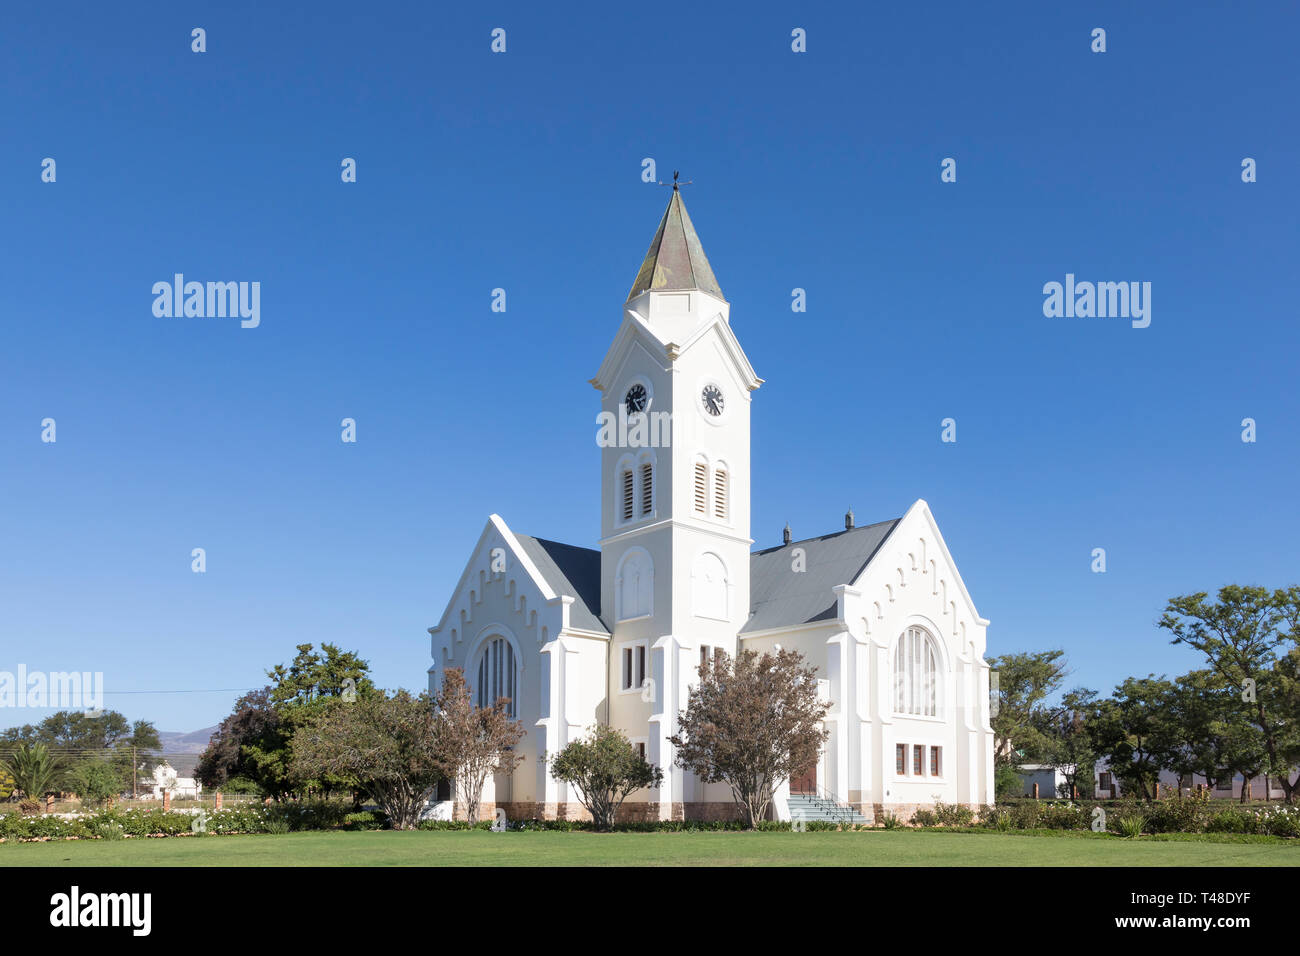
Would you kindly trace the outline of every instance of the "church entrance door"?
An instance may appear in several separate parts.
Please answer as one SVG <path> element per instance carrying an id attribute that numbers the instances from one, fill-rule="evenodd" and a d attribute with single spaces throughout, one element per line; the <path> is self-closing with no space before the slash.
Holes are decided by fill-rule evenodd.
<path id="1" fill-rule="evenodd" d="M 793 774 L 790 781 L 790 793 L 816 793 L 816 763 L 802 773 Z"/>

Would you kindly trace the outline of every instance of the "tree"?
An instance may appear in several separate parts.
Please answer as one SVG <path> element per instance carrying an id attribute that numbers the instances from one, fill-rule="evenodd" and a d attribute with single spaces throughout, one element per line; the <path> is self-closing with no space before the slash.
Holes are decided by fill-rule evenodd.
<path id="1" fill-rule="evenodd" d="M 267 687 L 244 695 L 237 701 L 232 713 L 221 722 L 199 759 L 195 774 L 204 785 L 217 790 L 234 780 L 251 780 L 263 794 L 279 798 L 291 789 L 291 778 L 283 758 L 288 752 L 289 736 L 270 700 L 271 688 Z"/>
<path id="2" fill-rule="evenodd" d="M 345 652 L 335 645 L 324 642 L 321 647 L 322 654 L 315 652 L 312 643 L 296 645 L 297 655 L 289 665 L 277 665 L 266 673 L 272 680 L 270 691 L 270 703 L 278 708 L 290 705 L 309 705 L 323 700 L 363 694 L 376 689 L 368 676 L 369 664 L 352 651 Z"/>
<path id="3" fill-rule="evenodd" d="M 116 765 L 104 760 L 88 760 L 78 764 L 70 773 L 70 782 L 82 805 L 88 808 L 96 809 L 112 802 L 121 792 L 123 784 L 121 771 Z"/>
<path id="4" fill-rule="evenodd" d="M 354 777 L 330 775 L 306 780 L 295 775 L 290 745 L 295 734 L 329 715 L 338 704 L 377 692 L 367 673 L 369 665 L 354 652 L 345 652 L 333 644 L 323 644 L 320 653 L 309 643 L 297 645 L 295 658 L 289 663 L 277 665 L 266 672 L 272 683 L 240 698 L 212 737 L 199 762 L 196 775 L 207 786 L 217 788 L 244 781 L 254 782 L 261 792 L 278 800 L 296 791 L 353 788 L 358 784 Z"/>
<path id="5" fill-rule="evenodd" d="M 357 780 L 357 786 L 383 809 L 395 829 L 404 830 L 417 828 L 422 811 L 442 778 L 441 759 L 438 751 L 437 724 L 432 702 L 426 692 L 414 697 L 403 689 L 389 696 L 378 690 L 335 708 L 294 735 L 291 745 L 295 774 L 300 777 L 347 776 Z"/>
<path id="6" fill-rule="evenodd" d="M 676 750 L 676 764 L 690 770 L 705 783 L 726 782 L 750 829 L 765 817 L 777 785 L 814 764 L 829 733 L 822 727 L 829 704 L 818 700 L 816 672 L 803 666 L 803 656 L 785 648 L 774 655 L 742 649 L 734 659 L 723 653 L 698 668 L 699 681 L 689 694 L 686 710 L 679 717 L 679 732 L 670 738 Z"/>
<path id="7" fill-rule="evenodd" d="M 16 789 L 21 790 L 25 797 L 23 808 L 25 812 L 37 812 L 40 798 L 56 789 L 56 779 L 60 769 L 60 762 L 44 743 L 23 743 L 14 747 L 0 764 L 0 769 L 13 779 Z"/>
<path id="8" fill-rule="evenodd" d="M 618 810 L 629 795 L 637 790 L 660 786 L 663 771 L 650 765 L 632 745 L 622 731 L 603 725 L 595 725 L 585 739 L 569 743 L 550 763 L 553 778 L 576 787 L 582 805 L 590 812 L 598 830 L 610 830 L 615 822 Z"/>
<path id="9" fill-rule="evenodd" d="M 1211 670 L 1197 670 L 1176 679 L 1170 700 L 1171 718 L 1180 731 L 1180 741 L 1174 752 L 1171 768 L 1181 776 L 1202 774 L 1211 786 L 1221 779 L 1231 780 L 1238 772 L 1247 780 L 1262 772 L 1266 757 L 1259 728 L 1243 718 L 1238 691 L 1225 682 L 1220 674 Z M 1242 789 L 1243 800 L 1247 788 Z"/>
<path id="10" fill-rule="evenodd" d="M 1300 586 L 1271 591 L 1262 587 L 1228 585 L 1219 589 L 1216 602 L 1208 602 L 1206 591 L 1170 599 L 1159 624 L 1173 635 L 1172 643 L 1182 643 L 1203 652 L 1210 667 L 1237 693 L 1240 718 L 1250 720 L 1259 730 L 1264 751 L 1263 770 L 1279 781 L 1287 803 L 1294 803 L 1300 792 L 1300 777 L 1291 778 L 1300 760 L 1300 688 L 1294 655 L 1300 648 Z"/>
<path id="11" fill-rule="evenodd" d="M 249 755 L 260 777 L 276 784 L 280 792 L 349 789 L 356 788 L 358 781 L 350 776 L 329 775 L 303 779 L 294 774 L 290 743 L 299 731 L 313 725 L 333 712 L 339 705 L 377 692 L 367 673 L 370 665 L 354 652 L 341 650 L 338 646 L 327 643 L 321 644 L 321 653 L 316 652 L 311 643 L 297 645 L 295 658 L 287 665 L 277 665 L 266 673 L 273 680 L 268 690 L 270 705 L 278 716 L 280 742 L 270 739 L 250 744 Z"/>
<path id="12" fill-rule="evenodd" d="M 457 799 L 463 804 L 470 824 L 477 824 L 482 792 L 488 774 L 494 772 L 510 775 L 523 757 L 513 750 L 525 733 L 522 723 L 509 717 L 509 698 L 501 697 L 489 707 L 476 706 L 460 668 L 449 668 L 444 671 L 443 685 L 436 699 L 438 747 L 443 774 L 453 782 Z"/>
<path id="13" fill-rule="evenodd" d="M 162 747 L 154 724 L 141 720 L 132 723 L 120 712 L 108 711 L 92 714 L 80 711 L 60 711 L 45 718 L 38 724 L 8 729 L 0 735 L 0 741 L 16 743 L 23 742 L 44 744 L 60 758 L 60 775 L 56 782 L 59 787 L 72 788 L 72 775 L 84 761 L 108 761 L 124 776 L 131 772 L 133 757 L 147 761 Z"/>
<path id="14" fill-rule="evenodd" d="M 1046 758 L 1050 745 L 1050 727 L 1052 715 L 1044 706 L 1044 701 L 1060 687 L 1067 673 L 1063 649 L 1036 652 L 1017 653 L 989 658 L 989 667 L 997 676 L 997 713 L 991 717 L 994 739 L 995 764 L 1017 766 L 1024 760 L 1034 761 Z"/>
<path id="15" fill-rule="evenodd" d="M 1093 796 L 1096 753 L 1089 718 L 1096 708 L 1096 692 L 1085 688 L 1076 688 L 1063 696 L 1061 706 L 1053 711 L 1046 747 L 1047 755 L 1045 762 L 1063 772 L 1065 793 L 1060 796 L 1072 797 L 1076 793 L 1083 797 Z"/>
<path id="16" fill-rule="evenodd" d="M 1098 754 L 1106 757 L 1111 771 L 1126 787 L 1139 792 L 1144 799 L 1155 799 L 1160 770 L 1173 765 L 1181 734 L 1172 716 L 1171 700 L 1173 688 L 1169 681 L 1150 675 L 1146 678 L 1128 678 L 1115 690 L 1110 698 L 1097 703 L 1087 721 L 1093 745 Z"/>

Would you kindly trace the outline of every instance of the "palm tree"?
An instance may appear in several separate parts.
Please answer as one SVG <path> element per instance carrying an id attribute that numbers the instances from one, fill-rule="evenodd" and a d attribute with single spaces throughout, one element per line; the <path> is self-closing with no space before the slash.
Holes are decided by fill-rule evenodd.
<path id="1" fill-rule="evenodd" d="M 23 792 L 25 798 L 21 806 L 25 813 L 39 812 L 39 799 L 53 790 L 54 779 L 59 767 L 58 758 L 51 754 L 47 746 L 41 743 L 19 744 L 8 758 L 0 761 L 0 769 L 12 777 L 15 787 Z"/>

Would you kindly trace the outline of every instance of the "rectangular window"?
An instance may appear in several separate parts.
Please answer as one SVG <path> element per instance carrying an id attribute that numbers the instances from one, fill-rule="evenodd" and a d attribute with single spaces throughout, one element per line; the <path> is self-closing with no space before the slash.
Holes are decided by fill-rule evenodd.
<path id="1" fill-rule="evenodd" d="M 1099 788 L 1102 789 L 1109 790 L 1112 785 L 1112 774 L 1109 772 L 1101 772 L 1099 775 Z"/>
<path id="2" fill-rule="evenodd" d="M 1221 791 L 1226 791 L 1231 792 L 1233 788 L 1233 777 L 1225 772 L 1223 776 L 1218 780 L 1216 782 L 1216 790 Z"/>
<path id="3" fill-rule="evenodd" d="M 701 667 L 707 667 L 709 659 L 709 648 L 705 645 L 701 645 L 700 650 L 700 663 Z"/>
<path id="4" fill-rule="evenodd" d="M 725 520 L 727 516 L 727 472 L 719 467 L 714 474 L 714 513 L 716 518 Z"/>
<path id="5" fill-rule="evenodd" d="M 913 745 L 913 774 L 919 776 L 924 775 L 924 747 L 921 745 Z"/>
<path id="6" fill-rule="evenodd" d="M 906 759 L 907 745 L 903 744 L 896 744 L 896 773 L 899 775 L 906 775 Z"/>
<path id="7" fill-rule="evenodd" d="M 622 517 L 624 521 L 632 520 L 634 514 L 634 477 L 632 472 L 629 470 L 622 473 Z"/>
<path id="8" fill-rule="evenodd" d="M 638 755 L 642 760 L 646 760 L 646 744 L 643 742 L 639 742 L 635 744 L 636 751 Z"/>
<path id="9" fill-rule="evenodd" d="M 930 747 L 930 775 L 936 777 L 942 777 L 942 747 Z"/>
<path id="10" fill-rule="evenodd" d="M 642 491 L 642 506 L 641 511 L 642 515 L 648 515 L 652 512 L 653 504 L 653 465 L 646 463 L 641 465 Z"/>
<path id="11" fill-rule="evenodd" d="M 622 660 L 621 687 L 625 692 L 640 689 L 644 683 L 646 675 L 647 646 L 643 643 L 625 645 L 622 650 Z"/>

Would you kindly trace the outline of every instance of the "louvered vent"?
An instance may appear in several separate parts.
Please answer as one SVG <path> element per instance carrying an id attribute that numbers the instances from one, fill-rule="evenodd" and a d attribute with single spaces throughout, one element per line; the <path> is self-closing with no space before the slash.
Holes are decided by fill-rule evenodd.
<path id="1" fill-rule="evenodd" d="M 622 480 L 622 493 L 623 497 L 622 506 L 622 514 L 623 520 L 627 521 L 632 519 L 634 514 L 634 480 L 633 471 L 623 471 Z"/>
<path id="2" fill-rule="evenodd" d="M 695 510 L 702 514 L 707 514 L 707 465 L 703 463 L 696 463 L 695 468 L 695 486 L 694 490 Z"/>
<path id="3" fill-rule="evenodd" d="M 641 467 L 642 501 L 641 515 L 649 515 L 653 507 L 653 465 L 645 462 Z"/>
<path id="4" fill-rule="evenodd" d="M 714 513 L 716 518 L 727 519 L 727 484 L 728 476 L 725 469 L 719 468 L 714 472 Z"/>

